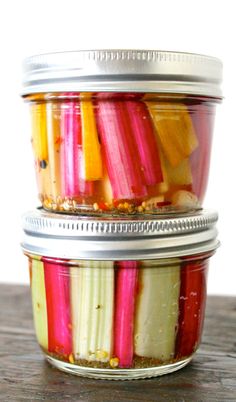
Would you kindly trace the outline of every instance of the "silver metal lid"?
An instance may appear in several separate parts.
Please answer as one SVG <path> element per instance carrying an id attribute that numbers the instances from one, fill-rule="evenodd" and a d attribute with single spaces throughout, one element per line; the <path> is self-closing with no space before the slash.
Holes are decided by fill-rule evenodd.
<path id="1" fill-rule="evenodd" d="M 197 213 L 187 215 L 169 217 L 165 216 L 156 218 L 151 217 L 143 218 L 132 217 L 124 218 L 85 217 L 51 213 L 41 210 L 27 213 L 23 216 L 23 223 L 24 237 L 22 243 L 23 250 L 28 253 L 44 256 L 71 259 L 110 260 L 132 260 L 174 257 L 197 254 L 214 250 L 218 247 L 216 224 L 218 217 L 217 212 L 201 210 Z"/>
<path id="2" fill-rule="evenodd" d="M 222 80 L 222 62 L 216 58 L 197 54 L 152 50 L 114 50 L 91 50 L 64 52 L 38 55 L 27 58 L 23 65 L 23 95 L 50 92 L 95 92 L 99 91 L 106 92 L 152 92 L 189 94 L 216 97 L 222 97 L 220 85 Z"/>

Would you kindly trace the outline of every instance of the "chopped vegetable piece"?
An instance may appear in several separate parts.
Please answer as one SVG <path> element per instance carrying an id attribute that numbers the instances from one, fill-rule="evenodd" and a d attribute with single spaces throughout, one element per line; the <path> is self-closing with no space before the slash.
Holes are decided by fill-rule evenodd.
<path id="1" fill-rule="evenodd" d="M 181 207 L 198 208 L 199 206 L 199 202 L 195 194 L 192 193 L 188 191 L 182 190 L 180 190 L 173 194 L 172 199 L 172 204 L 176 206 Z"/>

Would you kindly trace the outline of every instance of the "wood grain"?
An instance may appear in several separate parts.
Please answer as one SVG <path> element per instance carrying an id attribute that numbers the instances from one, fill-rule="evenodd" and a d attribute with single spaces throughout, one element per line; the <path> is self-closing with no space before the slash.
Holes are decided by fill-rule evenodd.
<path id="1" fill-rule="evenodd" d="M 207 313 L 202 344 L 192 363 L 178 372 L 158 378 L 123 382 L 85 379 L 62 373 L 48 365 L 45 361 L 35 339 L 32 319 L 30 291 L 28 287 L 22 286 L 0 285 L 0 401 L 54 401 L 113 402 L 148 401 L 169 402 L 236 401 L 236 298 L 224 297 L 208 297 Z"/>

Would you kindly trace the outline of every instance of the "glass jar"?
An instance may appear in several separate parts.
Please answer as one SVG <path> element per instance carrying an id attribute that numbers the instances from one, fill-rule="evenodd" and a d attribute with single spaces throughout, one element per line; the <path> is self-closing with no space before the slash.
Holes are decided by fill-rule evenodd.
<path id="1" fill-rule="evenodd" d="M 218 216 L 214 213 L 207 211 L 185 217 L 181 216 L 171 219 L 164 217 L 158 220 L 131 220 L 123 221 L 108 219 L 87 219 L 38 211 L 24 215 L 23 221 L 24 235 L 22 247 L 29 261 L 34 321 L 38 342 L 48 362 L 61 370 L 86 377 L 109 379 L 130 379 L 152 377 L 172 372 L 185 366 L 192 358 L 198 347 L 202 334 L 206 297 L 206 279 L 209 259 L 218 245 L 215 224 Z"/>
<path id="2" fill-rule="evenodd" d="M 219 59 L 193 54 L 170 52 L 126 50 L 97 50 L 59 53 L 37 56 L 27 59 L 24 66 L 24 99 L 29 103 L 32 123 L 32 140 L 39 197 L 44 208 L 52 211 L 76 213 L 127 214 L 157 214 L 165 212 L 182 212 L 199 208 L 202 204 L 207 185 L 215 108 L 222 98 L 220 89 L 222 66 Z"/>

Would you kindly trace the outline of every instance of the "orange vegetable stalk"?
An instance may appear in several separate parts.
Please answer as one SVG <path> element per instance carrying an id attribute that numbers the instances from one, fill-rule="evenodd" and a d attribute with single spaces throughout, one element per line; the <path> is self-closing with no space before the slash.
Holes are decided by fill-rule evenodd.
<path id="1" fill-rule="evenodd" d="M 50 196 L 51 190 L 51 186 L 50 173 L 48 165 L 49 164 L 48 157 L 48 148 L 47 131 L 46 108 L 46 103 L 32 103 L 31 108 L 32 139 L 32 143 L 35 161 L 36 173 L 38 186 L 40 194 L 43 198 L 46 196 Z"/>
<path id="2" fill-rule="evenodd" d="M 162 103 L 158 103 L 147 102 L 148 107 L 154 123 L 164 153 L 170 164 L 174 167 L 178 166 L 182 161 L 189 157 L 198 146 L 198 142 L 190 116 L 186 107 L 184 104 Z"/>
<path id="3" fill-rule="evenodd" d="M 102 163 L 102 159 L 100 145 L 98 138 L 96 123 L 94 112 L 90 94 L 86 94 L 85 98 L 81 100 L 80 104 L 81 114 L 82 138 L 82 145 L 84 162 L 83 175 L 84 179 L 88 181 L 92 181 L 101 179 L 103 175 Z"/>

